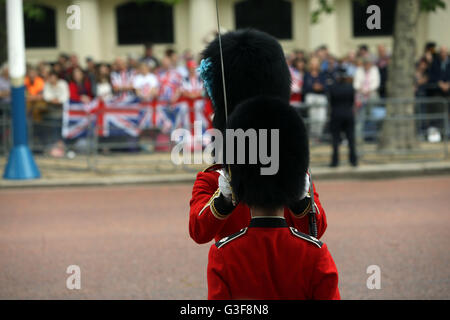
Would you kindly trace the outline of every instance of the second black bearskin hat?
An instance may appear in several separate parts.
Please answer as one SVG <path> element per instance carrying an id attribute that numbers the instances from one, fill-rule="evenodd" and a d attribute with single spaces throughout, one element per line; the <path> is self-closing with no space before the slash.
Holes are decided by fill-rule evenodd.
<path id="1" fill-rule="evenodd" d="M 282 48 L 276 39 L 268 34 L 254 29 L 243 29 L 229 32 L 221 36 L 228 109 L 228 114 L 232 113 L 235 106 L 246 99 L 263 94 L 276 96 L 287 102 L 289 102 L 291 78 Z M 202 53 L 202 57 L 210 62 L 210 72 L 211 76 L 208 82 L 210 87 L 209 93 L 214 105 L 215 112 L 213 122 L 214 127 L 222 131 L 225 126 L 225 113 L 219 41 L 216 37 L 205 49 Z"/>
<path id="2" fill-rule="evenodd" d="M 249 139 L 246 140 L 245 149 L 246 164 L 238 164 L 235 158 L 229 165 L 231 176 L 231 186 L 238 201 L 254 207 L 273 209 L 285 206 L 289 206 L 297 201 L 305 186 L 305 177 L 309 164 L 309 147 L 307 131 L 303 121 L 294 108 L 282 100 L 274 97 L 264 96 L 249 99 L 238 105 L 228 119 L 227 129 L 241 129 L 245 131 L 252 128 L 257 132 L 261 129 L 278 129 L 279 134 L 278 171 L 272 175 L 262 175 L 260 168 L 270 166 L 261 162 L 260 155 L 256 164 L 249 164 Z M 273 160 L 276 155 L 270 154 L 272 148 L 270 143 L 266 149 Z M 244 151 L 237 149 L 236 142 L 234 155 L 237 159 L 237 153 Z M 258 154 L 261 134 L 258 133 Z M 270 133 L 268 132 L 266 140 L 270 142 Z"/>

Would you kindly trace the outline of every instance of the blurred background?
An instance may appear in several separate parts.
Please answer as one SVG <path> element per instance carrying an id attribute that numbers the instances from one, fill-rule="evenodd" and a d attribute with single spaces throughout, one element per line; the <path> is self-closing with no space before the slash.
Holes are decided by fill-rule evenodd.
<path id="1" fill-rule="evenodd" d="M 186 150 L 200 153 L 210 140 L 208 135 L 213 109 L 196 70 L 201 59 L 201 50 L 218 35 L 215 0 L 128 1 L 124 0 L 23 0 L 26 65 L 24 80 L 26 105 L 26 133 L 30 150 L 40 172 L 40 178 L 15 180 L 5 176 L 0 182 L 0 298 L 131 298 L 202 299 L 206 297 L 207 245 L 198 246 L 189 238 L 187 225 L 191 187 L 197 172 L 207 167 L 206 163 L 175 165 L 171 159 L 171 150 L 176 142 L 169 138 L 174 129 L 183 128 L 194 134 L 194 122 L 199 121 L 203 135 L 198 143 L 187 145 Z M 450 0 L 218 0 L 221 32 L 250 27 L 265 31 L 277 38 L 283 47 L 292 78 L 291 103 L 305 120 L 310 136 L 312 173 L 330 224 L 325 239 L 341 273 L 340 287 L 343 299 L 450 299 L 450 274 L 448 270 L 450 164 L 448 153 L 450 90 Z M 10 151 L 14 144 L 11 107 L 12 80 L 9 75 L 6 0 L 0 0 L 0 168 L 6 168 Z M 79 265 L 83 273 L 83 289 L 71 291 L 65 287 L 66 268 L 73 263 Z M 373 264 L 381 266 L 382 290 L 368 290 L 366 268 Z"/>

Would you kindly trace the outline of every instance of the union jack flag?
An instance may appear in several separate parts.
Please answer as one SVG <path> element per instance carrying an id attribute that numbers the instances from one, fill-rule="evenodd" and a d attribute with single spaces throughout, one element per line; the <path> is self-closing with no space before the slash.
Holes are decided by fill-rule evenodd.
<path id="1" fill-rule="evenodd" d="M 194 99 L 181 99 L 172 105 L 167 105 L 167 102 L 163 101 L 155 100 L 151 102 L 140 102 L 136 97 L 127 95 L 118 97 L 108 100 L 96 99 L 87 104 L 77 103 L 69 103 L 64 106 L 62 136 L 67 139 L 73 139 L 87 136 L 90 130 L 96 130 L 97 135 L 102 137 L 119 136 L 127 135 L 137 137 L 145 129 L 156 127 L 167 133 L 174 129 L 182 127 L 188 129 L 192 127 L 191 124 L 196 120 L 202 121 L 202 127 L 204 131 L 211 125 L 210 116 L 212 112 L 211 104 L 209 100 L 204 98 Z"/>
<path id="2" fill-rule="evenodd" d="M 82 137 L 86 137 L 88 133 L 90 128 L 95 128 L 96 124 L 96 116 L 94 112 L 99 102 L 97 99 L 96 99 L 87 104 L 81 103 L 66 103 L 63 107 L 63 117 L 62 134 L 63 138 L 68 139 L 73 139 Z"/>
<path id="3" fill-rule="evenodd" d="M 97 124 L 98 134 L 103 137 L 124 135 L 135 136 L 139 136 L 142 130 L 152 127 L 154 110 L 154 105 L 149 103 L 147 104 L 141 103 L 136 97 L 130 96 L 126 96 L 110 101 L 101 102 L 96 110 L 97 118 Z"/>

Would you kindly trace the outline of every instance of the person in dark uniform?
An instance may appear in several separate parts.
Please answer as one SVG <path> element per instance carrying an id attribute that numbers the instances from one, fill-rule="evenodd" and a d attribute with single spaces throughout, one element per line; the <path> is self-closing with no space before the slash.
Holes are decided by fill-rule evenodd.
<path id="1" fill-rule="evenodd" d="M 333 152 L 330 167 L 337 167 L 339 164 L 339 147 L 341 140 L 341 133 L 343 132 L 347 138 L 349 151 L 349 161 L 352 166 L 357 166 L 357 159 L 355 141 L 355 127 L 354 104 L 354 98 L 355 94 L 351 78 L 347 76 L 343 70 L 339 70 L 336 77 L 336 83 L 329 88 L 329 100 L 331 109 L 330 122 L 330 128 L 332 136 L 332 140 Z"/>
<path id="2" fill-rule="evenodd" d="M 256 163 L 249 164 L 250 141 L 246 141 L 244 149 L 246 162 L 242 164 L 228 163 L 230 174 L 230 186 L 236 199 L 250 208 L 251 219 L 249 225 L 239 231 L 220 240 L 210 248 L 207 271 L 208 289 L 208 299 L 340 299 L 337 269 L 326 245 L 317 239 L 288 226 L 284 214 L 284 208 L 297 201 L 297 196 L 305 187 L 305 180 L 298 178 L 305 175 L 308 169 L 309 161 L 308 139 L 305 125 L 295 110 L 284 101 L 274 97 L 260 96 L 248 100 L 238 105 L 228 120 L 228 129 L 256 130 L 258 141 L 257 146 L 261 145 L 261 129 L 266 129 L 267 136 L 271 136 L 271 130 L 278 130 L 278 140 L 270 140 L 271 144 L 278 143 L 278 171 L 271 175 L 263 175 L 260 170 L 265 166 L 260 158 Z M 237 152 L 244 151 L 238 148 Z M 247 115 L 258 115 L 253 117 Z"/>

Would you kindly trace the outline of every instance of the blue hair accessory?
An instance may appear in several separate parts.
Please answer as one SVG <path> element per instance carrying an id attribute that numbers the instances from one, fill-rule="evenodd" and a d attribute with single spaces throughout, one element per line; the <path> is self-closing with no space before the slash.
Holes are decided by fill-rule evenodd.
<path id="1" fill-rule="evenodd" d="M 211 68 L 212 64 L 210 58 L 206 58 L 208 59 L 202 59 L 198 68 L 197 67 L 197 72 L 198 72 L 201 79 L 202 79 L 208 95 L 212 101 L 213 104 L 215 105 L 213 98 L 211 86 L 212 80 L 212 72 Z"/>

